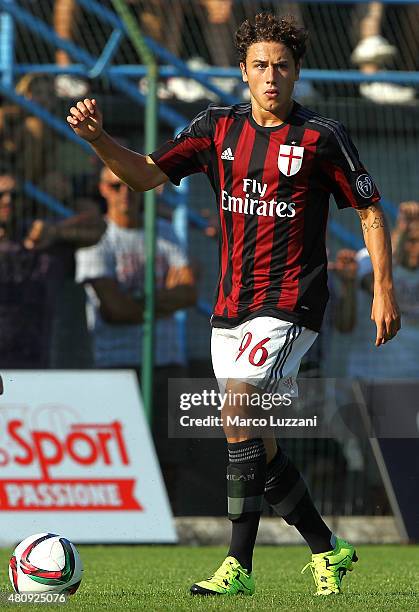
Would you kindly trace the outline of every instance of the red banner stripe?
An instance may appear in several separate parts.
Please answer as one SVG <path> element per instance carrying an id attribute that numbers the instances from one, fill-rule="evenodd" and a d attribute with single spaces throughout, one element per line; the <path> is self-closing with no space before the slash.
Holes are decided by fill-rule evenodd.
<path id="1" fill-rule="evenodd" d="M 5 480 L 0 480 L 0 512 L 11 511 L 144 511 L 143 507 L 134 496 L 134 488 L 136 483 L 135 479 L 71 479 L 47 481 L 34 479 L 30 480 Z"/>

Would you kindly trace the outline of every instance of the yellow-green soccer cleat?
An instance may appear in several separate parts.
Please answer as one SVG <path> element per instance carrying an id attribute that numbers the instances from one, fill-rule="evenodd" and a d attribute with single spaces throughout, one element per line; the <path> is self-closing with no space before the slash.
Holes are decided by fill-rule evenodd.
<path id="1" fill-rule="evenodd" d="M 344 540 L 340 538 L 336 538 L 336 544 L 334 550 L 326 552 L 312 555 L 312 560 L 303 568 L 302 573 L 309 567 L 310 567 L 317 589 L 315 595 L 319 596 L 337 594 L 341 593 L 341 585 L 343 577 L 347 571 L 352 571 L 354 562 L 358 560 L 354 547 Z"/>
<path id="2" fill-rule="evenodd" d="M 193 584 L 190 589 L 191 594 L 196 595 L 234 595 L 238 594 L 251 595 L 255 592 L 255 584 L 253 576 L 246 571 L 234 557 L 228 556 L 214 574 L 206 580 Z"/>

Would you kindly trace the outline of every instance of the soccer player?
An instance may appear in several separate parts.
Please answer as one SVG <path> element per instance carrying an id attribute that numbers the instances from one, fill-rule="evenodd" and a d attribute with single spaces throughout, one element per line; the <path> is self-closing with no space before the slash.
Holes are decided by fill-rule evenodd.
<path id="1" fill-rule="evenodd" d="M 235 38 L 243 80 L 250 89 L 251 103 L 232 106 L 211 106 L 199 114 L 179 135 L 150 155 L 141 155 L 120 146 L 103 130 L 101 114 L 95 100 L 85 99 L 72 107 L 67 120 L 77 134 L 89 141 L 104 163 L 134 190 L 145 191 L 170 180 L 177 185 L 183 177 L 198 172 L 206 173 L 215 193 L 221 228 L 221 256 L 218 289 L 212 317 L 212 358 L 215 375 L 233 401 L 224 403 L 223 415 L 240 414 L 240 406 L 234 404 L 234 395 L 293 388 L 301 359 L 318 334 L 328 296 L 327 285 L 325 235 L 329 198 L 333 194 L 339 208 L 353 207 L 361 217 L 365 242 L 371 256 L 375 279 L 372 315 L 377 327 L 376 347 L 395 337 L 401 323 L 392 285 L 390 239 L 374 182 L 361 163 L 349 135 L 339 122 L 322 117 L 293 101 L 292 96 L 306 46 L 307 33 L 291 18 L 279 19 L 267 12 L 241 24 Z M 317 511 L 300 473 L 272 437 L 252 437 L 241 431 L 227 435 L 229 462 L 227 470 L 228 513 L 232 523 L 232 536 L 227 558 L 213 576 L 191 586 L 191 593 L 204 595 L 253 593 L 252 556 L 264 497 L 287 523 L 295 526 L 312 551 L 311 567 L 319 596 L 340 593 L 342 578 L 357 559 L 354 547 L 332 533 Z"/>

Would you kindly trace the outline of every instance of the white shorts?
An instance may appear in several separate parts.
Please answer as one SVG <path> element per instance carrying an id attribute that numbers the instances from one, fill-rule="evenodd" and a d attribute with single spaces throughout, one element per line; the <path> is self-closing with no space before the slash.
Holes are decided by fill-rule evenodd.
<path id="1" fill-rule="evenodd" d="M 298 392 L 296 380 L 301 360 L 316 339 L 318 333 L 304 327 L 273 317 L 256 317 L 243 323 L 232 329 L 213 328 L 211 342 L 212 364 L 221 394 L 225 392 L 225 387 L 227 379 L 234 379 L 246 382 L 266 392 L 283 394 L 287 393 L 297 398 Z"/>

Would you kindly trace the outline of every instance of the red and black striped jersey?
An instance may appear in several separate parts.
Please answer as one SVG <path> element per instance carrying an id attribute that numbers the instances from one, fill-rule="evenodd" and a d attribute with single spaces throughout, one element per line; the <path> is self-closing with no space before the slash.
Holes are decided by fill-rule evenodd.
<path id="1" fill-rule="evenodd" d="M 250 103 L 224 107 L 212 105 L 196 117 L 175 139 L 167 142 L 150 156 L 175 185 L 184 177 L 197 172 L 206 173 L 214 190 L 220 219 L 220 266 L 218 286 L 211 320 L 213 326 L 230 328 L 256 316 L 273 316 L 319 331 L 328 297 L 327 280 L 327 260 L 325 238 L 330 194 L 334 196 L 339 208 L 364 208 L 379 200 L 380 196 L 372 179 L 361 163 L 356 149 L 343 125 L 294 103 L 293 109 L 285 122 L 272 128 L 259 126 L 253 118 Z"/>

